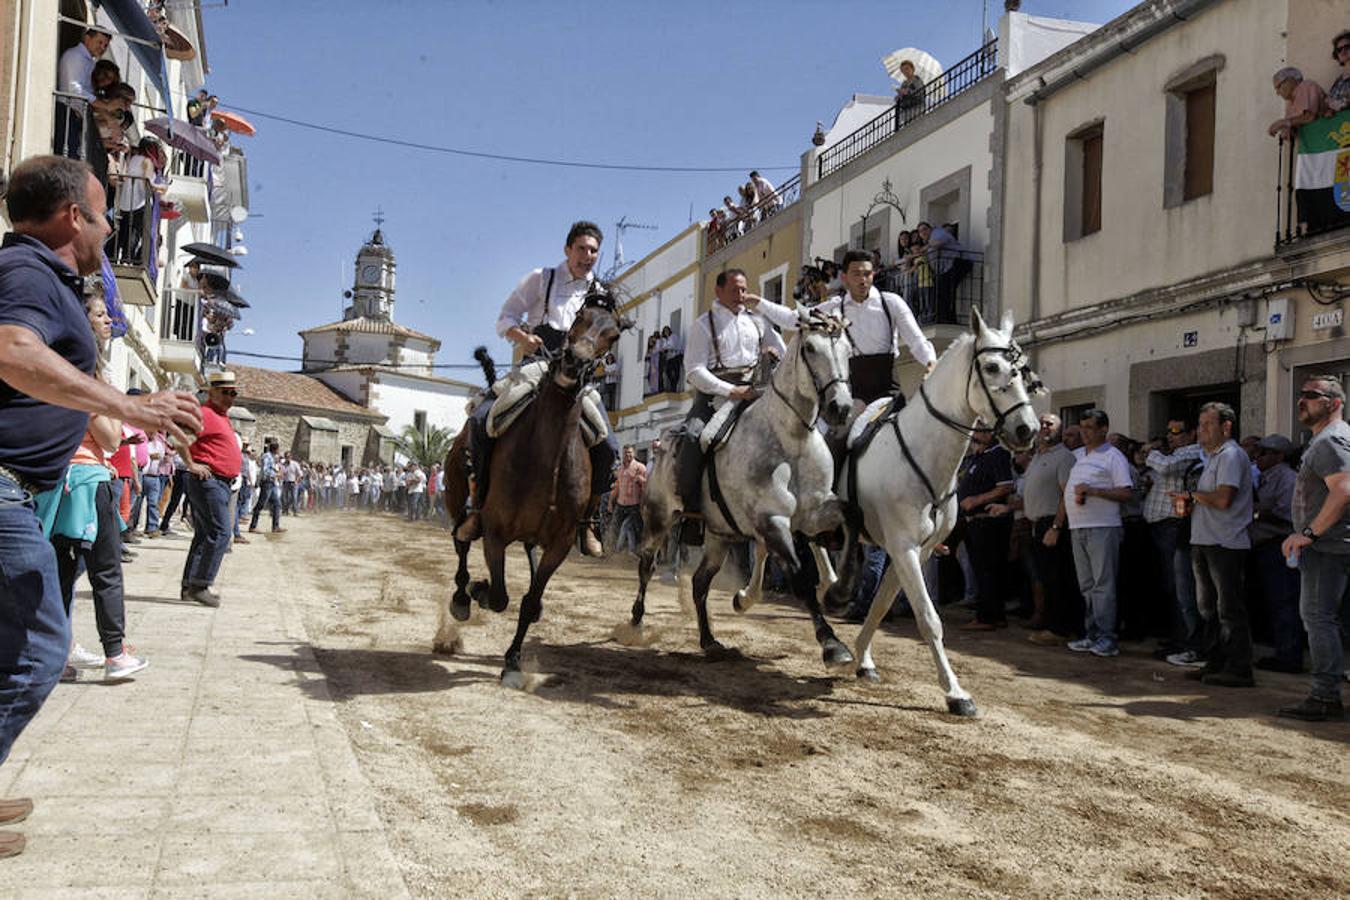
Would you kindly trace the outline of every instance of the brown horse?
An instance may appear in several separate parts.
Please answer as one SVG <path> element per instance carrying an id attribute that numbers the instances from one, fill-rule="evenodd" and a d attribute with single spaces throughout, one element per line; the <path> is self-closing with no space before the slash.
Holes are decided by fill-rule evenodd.
<path id="1" fill-rule="evenodd" d="M 459 622 L 468 619 L 472 597 L 498 613 L 509 604 L 504 572 L 506 547 L 523 541 L 530 559 L 531 583 L 522 599 L 515 638 L 506 653 L 502 681 L 510 687 L 523 687 L 519 655 L 529 625 L 541 618 L 542 595 L 551 576 L 568 555 L 591 500 L 591 469 L 589 455 L 580 430 L 581 392 L 593 370 L 619 336 L 623 323 L 605 306 L 587 305 L 579 312 L 560 351 L 552 359 L 534 401 L 496 441 L 490 461 L 490 487 L 481 512 L 483 550 L 491 581 L 469 584 L 467 559 L 470 543 L 454 539 L 459 564 L 448 612 Z M 454 531 L 464 518 L 468 488 L 464 462 L 467 449 L 467 427 L 454 442 L 445 462 L 446 482 L 445 499 Z M 444 618 L 436 643 L 438 650 L 453 651 L 454 645 Z M 536 546 L 543 555 L 536 561 Z"/>

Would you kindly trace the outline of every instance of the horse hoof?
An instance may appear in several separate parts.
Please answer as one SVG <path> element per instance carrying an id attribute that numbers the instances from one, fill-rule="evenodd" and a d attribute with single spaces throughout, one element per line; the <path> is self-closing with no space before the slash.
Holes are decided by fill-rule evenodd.
<path id="1" fill-rule="evenodd" d="M 733 595 L 732 602 L 733 609 L 738 613 L 743 613 L 749 608 L 745 603 L 746 595 L 746 591 L 738 591 Z"/>
<path id="2" fill-rule="evenodd" d="M 519 690 L 523 691 L 525 688 L 525 678 L 523 673 L 518 669 L 504 669 L 501 675 L 500 679 L 502 686 L 515 690 Z"/>
<path id="3" fill-rule="evenodd" d="M 468 595 L 457 594 L 452 599 L 450 605 L 450 612 L 452 617 L 457 621 L 461 622 L 466 621 L 470 618 L 471 606 L 471 599 Z"/>
<path id="4" fill-rule="evenodd" d="M 875 668 L 865 667 L 857 669 L 856 676 L 859 680 L 866 681 L 870 683 L 878 684 L 881 680 L 877 671 Z"/>
<path id="5" fill-rule="evenodd" d="M 855 658 L 849 650 L 843 643 L 836 640 L 827 640 L 822 646 L 822 658 L 827 668 L 832 669 L 843 667 L 853 663 Z"/>
<path id="6" fill-rule="evenodd" d="M 724 661 L 739 658 L 741 655 L 739 651 L 734 648 L 728 647 L 715 640 L 702 648 L 706 658 L 710 661 Z"/>
<path id="7" fill-rule="evenodd" d="M 473 601 L 474 601 L 481 607 L 487 608 L 490 600 L 490 586 L 488 581 L 484 580 L 478 580 L 471 583 L 468 588 L 468 592 Z"/>
<path id="8" fill-rule="evenodd" d="M 949 712 L 955 715 L 963 717 L 976 717 L 978 714 L 978 710 L 973 700 L 969 698 L 947 698 L 947 707 Z"/>

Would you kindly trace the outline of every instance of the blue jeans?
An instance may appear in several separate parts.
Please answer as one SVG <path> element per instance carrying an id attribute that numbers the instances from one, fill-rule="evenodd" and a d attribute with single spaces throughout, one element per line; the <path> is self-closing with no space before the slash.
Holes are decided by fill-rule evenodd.
<path id="1" fill-rule="evenodd" d="M 1301 577 L 1300 612 L 1308 636 L 1313 698 L 1330 701 L 1340 701 L 1344 664 L 1343 646 L 1340 635 L 1342 601 L 1350 574 L 1350 556 L 1320 552 L 1311 547 L 1303 548 L 1299 558 Z"/>
<path id="2" fill-rule="evenodd" d="M 160 526 L 160 515 L 158 506 L 166 483 L 166 477 L 159 475 L 142 475 L 142 482 L 143 496 L 146 507 L 145 532 L 157 531 Z"/>
<path id="3" fill-rule="evenodd" d="M 1203 623 L 1196 603 L 1195 584 L 1190 545 L 1181 540 L 1182 520 L 1168 517 L 1148 526 L 1157 553 L 1164 597 L 1172 603 L 1177 615 L 1177 626 L 1173 639 L 1184 648 L 1198 652 L 1203 652 Z"/>
<path id="4" fill-rule="evenodd" d="M 0 476 L 0 764 L 7 758 L 14 742 L 36 714 L 60 678 L 70 646 L 70 622 L 62 601 L 55 550 L 44 536 L 27 495 L 12 481 Z"/>
<path id="5" fill-rule="evenodd" d="M 264 508 L 269 509 L 271 513 L 272 529 L 276 532 L 280 527 L 280 511 L 279 488 L 277 482 L 270 480 L 260 480 L 258 487 L 258 493 L 253 505 L 250 528 L 252 530 L 257 528 Z"/>
<path id="6" fill-rule="evenodd" d="M 194 532 L 183 572 L 182 585 L 183 589 L 210 587 L 214 581 L 232 538 L 231 524 L 229 520 L 230 483 L 213 476 L 205 479 L 189 476 L 185 489 L 191 506 Z"/>
<path id="7" fill-rule="evenodd" d="M 250 510 L 249 501 L 251 497 L 252 488 L 248 481 L 242 479 L 236 503 L 236 513 L 233 525 L 233 537 L 241 537 L 241 527 Z"/>
<path id="8" fill-rule="evenodd" d="M 1252 554 L 1255 559 L 1255 569 L 1259 574 L 1262 591 L 1270 618 L 1275 656 L 1280 661 L 1297 668 L 1302 668 L 1304 635 L 1299 613 L 1300 571 L 1287 566 L 1279 541 L 1271 541 L 1253 548 Z"/>
<path id="9" fill-rule="evenodd" d="M 1094 641 L 1105 639 L 1113 643 L 1117 642 L 1117 579 L 1120 549 L 1124 530 L 1122 526 L 1081 528 L 1071 530 L 1076 573 L 1086 609 L 1084 618 L 1085 636 Z"/>

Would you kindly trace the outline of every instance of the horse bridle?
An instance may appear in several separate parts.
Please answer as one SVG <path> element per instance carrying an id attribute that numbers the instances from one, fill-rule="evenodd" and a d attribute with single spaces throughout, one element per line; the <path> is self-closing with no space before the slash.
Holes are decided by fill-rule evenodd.
<path id="1" fill-rule="evenodd" d="M 996 416 L 994 421 L 987 429 L 964 425 L 937 409 L 927 394 L 925 383 L 920 384 L 920 394 L 929 412 L 943 424 L 971 438 L 980 431 L 988 430 L 1002 441 L 1006 438 L 1002 430 L 1009 417 L 1023 407 L 1028 407 L 1032 405 L 1028 398 L 1000 411 L 994 393 L 1005 393 L 1012 388 L 1012 379 L 1000 388 L 991 388 L 979 363 L 982 356 L 989 354 L 1001 355 L 1023 380 L 1028 392 L 1034 391 L 1041 383 L 1028 364 L 1024 353 L 1014 343 L 1006 346 L 995 346 L 977 347 L 972 356 L 967 379 L 967 396 L 973 378 L 978 375 L 981 388 Z"/>
<path id="2" fill-rule="evenodd" d="M 799 337 L 797 351 L 798 359 L 806 368 L 816 394 L 816 420 L 819 420 L 824 394 L 834 385 L 847 382 L 847 378 L 836 376 L 822 384 L 818 381 L 816 373 L 805 353 L 805 341 Z M 778 387 L 775 380 L 770 379 L 771 389 L 789 408 L 807 431 L 814 428 L 815 420 L 809 421 L 798 410 L 791 401 Z M 841 337 L 841 333 L 828 333 L 832 353 Z"/>
<path id="3" fill-rule="evenodd" d="M 1004 410 L 999 409 L 993 393 L 1005 393 L 1012 387 L 1012 379 L 1003 387 L 991 389 L 978 362 L 984 354 L 998 354 L 1003 356 L 1023 380 L 1029 391 L 1037 389 L 1043 385 L 1027 363 L 1024 353 L 1014 344 L 1006 346 L 977 347 L 973 353 L 967 380 L 967 396 L 970 389 L 972 378 L 978 374 L 981 386 L 997 418 L 989 430 L 1003 440 L 1003 427 L 1008 417 L 1022 407 L 1031 405 L 1030 400 L 1023 400 Z M 938 509 L 958 491 L 954 488 L 940 498 L 930 479 L 914 457 L 900 430 L 898 416 L 892 416 L 891 424 L 903 456 L 919 477 L 930 496 L 929 516 L 936 520 Z M 925 384 L 921 382 L 919 392 L 929 413 L 945 425 L 969 439 L 984 429 L 964 425 L 937 409 L 927 394 Z"/>

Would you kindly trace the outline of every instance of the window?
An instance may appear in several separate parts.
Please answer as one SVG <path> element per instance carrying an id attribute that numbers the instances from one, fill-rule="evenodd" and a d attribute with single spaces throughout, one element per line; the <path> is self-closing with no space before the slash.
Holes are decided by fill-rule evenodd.
<path id="1" fill-rule="evenodd" d="M 1216 97 L 1217 74 L 1224 66 L 1223 56 L 1213 56 L 1202 60 L 1170 79 L 1166 86 L 1166 121 L 1164 195 L 1164 208 L 1173 208 L 1186 202 L 1212 193 L 1214 188 Z"/>
<path id="2" fill-rule="evenodd" d="M 350 445 L 342 445 L 340 452 L 341 462 L 344 469 L 349 469 L 352 464 L 354 456 L 354 448 Z"/>
<path id="3" fill-rule="evenodd" d="M 1207 85 L 1185 94 L 1186 128 L 1183 200 L 1189 200 L 1211 193 L 1213 188 L 1214 145 L 1215 128 L 1215 83 Z"/>
<path id="4" fill-rule="evenodd" d="M 414 412 L 414 418 L 413 425 L 415 430 L 424 435 L 427 433 L 427 413 L 421 409 Z"/>
<path id="5" fill-rule="evenodd" d="M 1066 140 L 1064 241 L 1069 242 L 1101 231 L 1102 221 L 1104 134 L 1104 123 L 1100 121 L 1085 126 L 1070 134 Z"/>
<path id="6" fill-rule="evenodd" d="M 781 303 L 783 299 L 784 288 L 782 275 L 778 275 L 766 281 L 763 294 L 764 298 L 773 302 Z"/>

